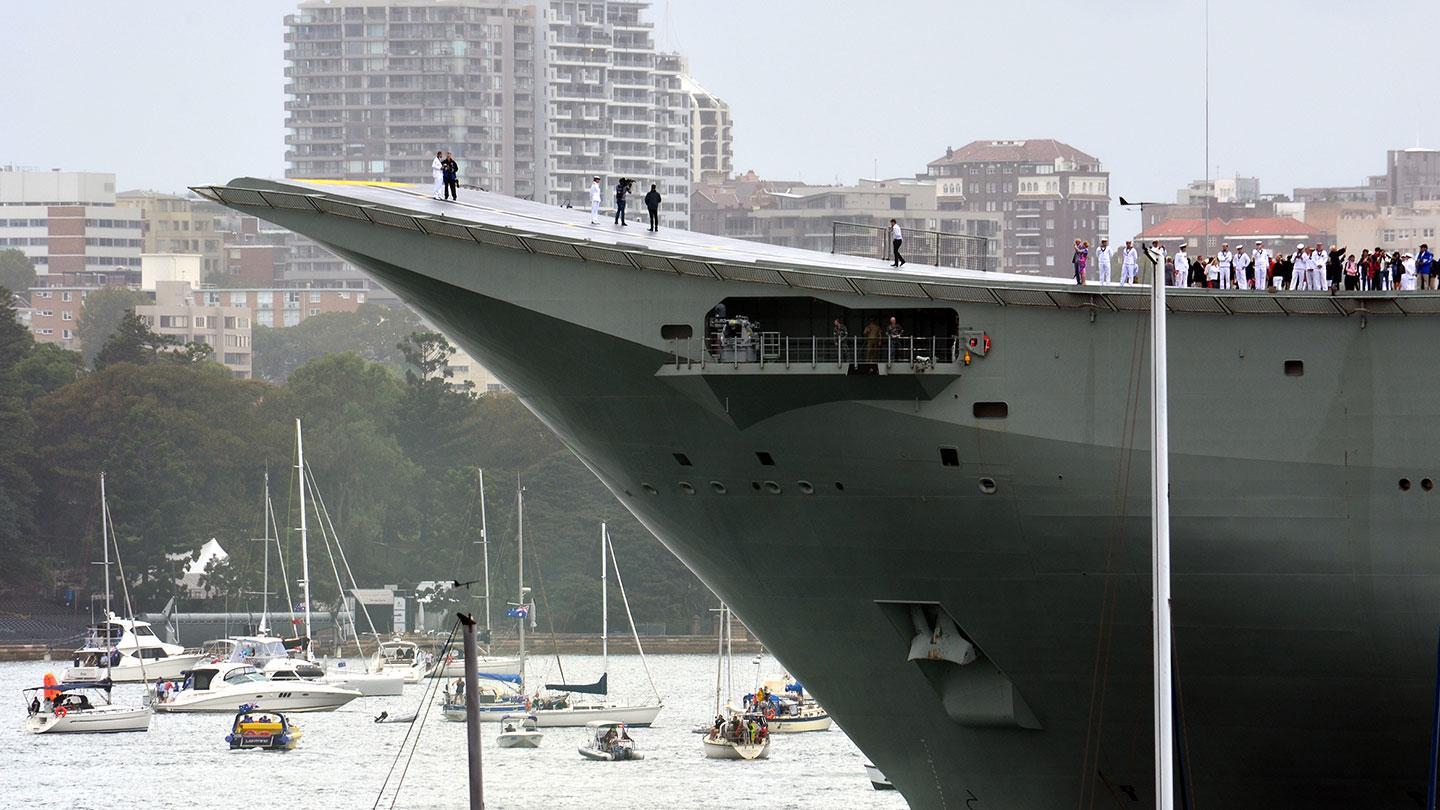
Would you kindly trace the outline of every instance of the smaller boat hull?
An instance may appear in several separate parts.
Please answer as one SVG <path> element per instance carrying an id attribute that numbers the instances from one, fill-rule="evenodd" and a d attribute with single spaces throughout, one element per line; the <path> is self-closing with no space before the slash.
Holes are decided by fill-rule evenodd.
<path id="1" fill-rule="evenodd" d="M 600 761 L 619 761 L 640 760 L 644 758 L 642 753 L 629 749 L 622 749 L 618 752 L 609 752 L 587 747 L 581 747 L 577 749 L 581 756 L 589 760 Z"/>
<path id="2" fill-rule="evenodd" d="M 525 712 L 525 707 L 523 703 L 481 703 L 478 708 L 480 723 L 500 722 L 504 716 Z M 462 704 L 442 704 L 442 715 L 445 720 L 453 722 L 464 722 L 466 718 L 466 707 Z"/>
<path id="3" fill-rule="evenodd" d="M 582 707 L 559 709 L 538 709 L 531 712 L 537 719 L 538 726 L 542 728 L 567 727 L 581 727 L 592 721 L 607 721 L 624 724 L 631 727 L 649 727 L 663 707 L 662 705 L 648 705 L 646 706 Z"/>
<path id="4" fill-rule="evenodd" d="M 871 763 L 867 762 L 863 765 L 874 790 L 895 790 L 894 786 L 876 766 Z"/>
<path id="5" fill-rule="evenodd" d="M 153 711 L 148 707 L 105 706 L 82 710 L 70 711 L 61 716 L 43 712 L 29 716 L 26 722 L 26 730 L 36 734 L 144 732 L 148 730 Z"/>
<path id="6" fill-rule="evenodd" d="M 297 684 L 284 690 L 236 692 L 190 697 L 183 692 L 167 701 L 154 705 L 156 711 L 164 713 L 234 713 L 237 705 L 250 704 L 262 711 L 289 712 L 314 712 L 333 711 L 359 697 L 358 692 L 330 687 L 317 688 L 314 684 Z"/>
<path id="7" fill-rule="evenodd" d="M 798 733 L 829 730 L 834 722 L 828 715 L 808 716 L 790 717 L 778 716 L 768 720 L 770 733 Z"/>
<path id="8" fill-rule="evenodd" d="M 503 732 L 497 736 L 497 745 L 501 748 L 538 748 L 544 737 L 543 733 L 531 731 L 516 731 L 514 732 Z"/>
<path id="9" fill-rule="evenodd" d="M 770 741 L 767 737 L 763 742 L 749 744 L 743 743 L 737 743 L 722 739 L 712 739 L 708 737 L 702 741 L 702 748 L 705 758 L 723 760 L 751 760 L 768 759 L 770 748 Z"/>

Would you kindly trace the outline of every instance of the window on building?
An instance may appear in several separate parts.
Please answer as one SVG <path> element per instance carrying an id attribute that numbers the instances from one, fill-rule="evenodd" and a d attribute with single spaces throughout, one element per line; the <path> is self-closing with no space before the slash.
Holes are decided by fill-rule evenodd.
<path id="1" fill-rule="evenodd" d="M 283 326 L 288 327 L 297 325 L 299 322 L 299 314 L 298 310 L 287 309 L 283 313 Z"/>
<path id="2" fill-rule="evenodd" d="M 320 303 L 322 295 L 320 291 L 311 291 L 309 294 L 309 299 L 310 303 Z"/>
<path id="3" fill-rule="evenodd" d="M 66 340 L 73 339 L 74 335 L 73 331 L 69 329 L 63 329 L 62 332 L 62 338 Z"/>
<path id="4" fill-rule="evenodd" d="M 70 302 L 72 299 L 72 293 L 68 291 L 63 291 L 61 295 L 61 300 L 64 302 Z"/>
<path id="5" fill-rule="evenodd" d="M 274 316 L 273 309 L 265 309 L 256 312 L 256 323 L 261 326 L 270 327 L 274 327 Z"/>
<path id="6" fill-rule="evenodd" d="M 64 310 L 66 311 L 62 311 L 62 320 L 67 321 L 74 321 L 73 312 L 69 310 Z"/>
<path id="7" fill-rule="evenodd" d="M 314 316 L 319 315 L 321 310 L 318 308 L 313 308 L 313 307 L 309 309 L 309 315 Z"/>
<path id="8" fill-rule="evenodd" d="M 207 327 L 207 316 L 195 316 L 194 321 L 194 327 L 202 329 Z"/>
<path id="9" fill-rule="evenodd" d="M 1044 223 L 1044 228 L 1047 230 L 1054 230 L 1054 219 L 1046 219 Z"/>
<path id="10" fill-rule="evenodd" d="M 230 295 L 230 305 L 234 307 L 244 307 L 248 305 L 247 293 L 241 292 L 232 292 Z"/>

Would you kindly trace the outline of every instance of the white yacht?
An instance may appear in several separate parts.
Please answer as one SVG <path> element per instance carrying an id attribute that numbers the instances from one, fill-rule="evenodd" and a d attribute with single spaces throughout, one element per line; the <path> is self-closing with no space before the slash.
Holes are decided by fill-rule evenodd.
<path id="1" fill-rule="evenodd" d="M 706 758 L 749 761 L 768 759 L 770 751 L 770 737 L 766 719 L 763 714 L 735 714 L 727 722 L 716 724 L 702 740 L 702 750 Z"/>
<path id="2" fill-rule="evenodd" d="M 147 622 L 123 618 L 108 612 L 106 619 L 87 627 L 83 646 L 73 652 L 73 666 L 62 673 L 65 681 L 92 682 L 107 679 L 113 682 L 136 683 L 158 679 L 170 680 L 179 678 L 204 657 L 203 653 L 161 641 Z"/>
<path id="3" fill-rule="evenodd" d="M 250 664 L 223 662 L 203 664 L 192 670 L 181 690 L 155 703 L 155 710 L 161 712 L 208 712 L 233 713 L 241 704 L 253 704 L 266 710 L 291 712 L 332 711 L 361 696 L 359 691 L 329 684 L 300 680 L 271 680 Z"/>
<path id="4" fill-rule="evenodd" d="M 111 682 L 105 681 L 54 684 L 52 675 L 47 675 L 45 686 L 23 690 L 31 695 L 25 727 L 34 734 L 61 733 L 107 733 L 147 731 L 153 713 L 150 707 L 117 705 L 110 702 Z M 90 699 L 92 694 L 99 698 L 99 704 Z"/>
<path id="5" fill-rule="evenodd" d="M 397 637 L 380 643 L 377 651 L 370 659 L 369 671 L 380 673 L 396 673 L 401 675 L 405 683 L 419 683 L 427 676 L 431 669 L 431 655 L 422 651 L 416 643 Z"/>
<path id="6" fill-rule="evenodd" d="M 486 677 L 477 678 L 478 717 L 481 722 L 497 722 L 506 716 L 524 713 L 527 708 L 523 697 L 514 683 L 510 681 Z M 454 722 L 465 722 L 467 712 L 463 688 L 463 678 L 455 681 L 445 687 L 442 702 L 442 715 L 446 720 Z"/>

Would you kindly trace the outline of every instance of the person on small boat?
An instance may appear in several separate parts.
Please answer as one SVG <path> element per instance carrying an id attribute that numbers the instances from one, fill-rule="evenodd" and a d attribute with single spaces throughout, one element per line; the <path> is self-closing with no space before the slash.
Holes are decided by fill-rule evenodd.
<path id="1" fill-rule="evenodd" d="M 515 733 L 516 729 L 513 722 L 507 721 L 504 727 L 504 733 Z"/>
<path id="2" fill-rule="evenodd" d="M 32 697 L 32 700 L 29 706 L 29 714 L 34 715 L 39 713 L 41 709 L 40 701 L 38 697 Z"/>

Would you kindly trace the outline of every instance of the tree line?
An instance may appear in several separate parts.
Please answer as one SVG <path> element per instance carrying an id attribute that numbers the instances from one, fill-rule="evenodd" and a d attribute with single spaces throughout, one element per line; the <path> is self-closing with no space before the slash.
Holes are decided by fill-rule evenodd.
<path id="1" fill-rule="evenodd" d="M 190 555 L 213 536 L 231 557 L 206 580 L 226 594 L 231 609 L 258 609 L 261 583 L 263 481 L 266 471 L 291 578 L 299 576 L 295 419 L 303 423 L 306 461 L 360 586 L 411 585 L 424 580 L 474 580 L 480 576 L 481 534 L 477 468 L 485 472 L 490 564 L 497 616 L 515 589 L 516 486 L 526 487 L 526 569 L 543 628 L 580 632 L 599 628 L 599 523 L 608 522 L 637 621 L 665 623 L 670 632 L 685 632 L 713 603 L 709 591 L 644 529 L 552 434 L 509 393 L 483 395 L 454 385 L 444 367 L 453 349 L 440 334 L 422 331 L 409 313 L 374 308 L 315 316 L 293 328 L 255 331 L 255 368 L 271 379 L 236 379 L 200 345 L 180 345 L 154 333 L 130 310 L 123 310 L 90 358 L 35 340 L 16 319 L 9 291 L 0 288 L 0 555 L 0 589 L 31 594 L 99 590 L 100 539 L 98 476 L 104 471 L 115 532 L 139 610 L 163 607 Z M 311 578 L 316 601 L 334 601 L 339 591 L 316 537 L 312 512 Z M 471 608 L 478 607 L 478 589 L 471 588 Z M 269 591 L 284 593 L 277 577 Z"/>

